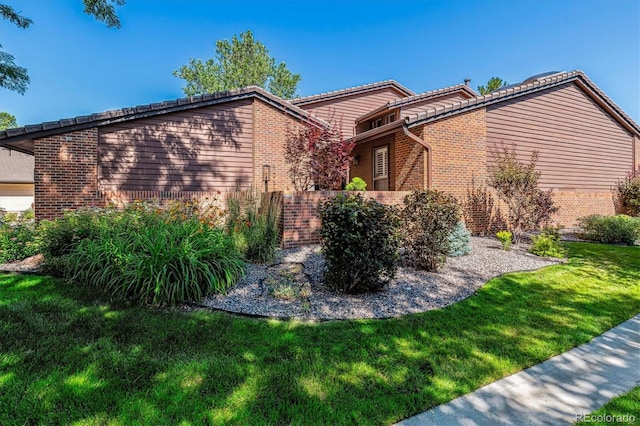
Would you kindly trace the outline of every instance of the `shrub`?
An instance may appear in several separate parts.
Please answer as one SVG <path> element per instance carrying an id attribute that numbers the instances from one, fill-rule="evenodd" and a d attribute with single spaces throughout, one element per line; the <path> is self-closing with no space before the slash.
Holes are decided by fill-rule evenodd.
<path id="1" fill-rule="evenodd" d="M 321 220 L 322 251 L 325 259 L 325 267 L 323 277 L 325 285 L 337 291 L 348 293 L 361 293 L 378 291 L 384 288 L 393 278 L 397 269 L 398 253 L 398 242 L 397 231 L 398 219 L 394 208 L 379 203 L 372 199 L 364 199 L 361 194 L 340 195 L 321 204 L 320 210 Z"/>
<path id="2" fill-rule="evenodd" d="M 117 300 L 127 300 L 162 305 L 172 305 L 186 301 L 198 301 L 211 292 L 223 292 L 232 285 L 243 272 L 244 264 L 234 245 L 232 238 L 221 229 L 211 227 L 206 217 L 202 217 L 196 202 L 173 202 L 165 207 L 150 203 L 134 203 L 121 210 L 111 208 L 90 210 L 65 214 L 63 218 L 48 224 L 47 235 L 55 237 L 60 244 L 48 244 L 57 250 L 58 256 L 52 256 L 52 264 L 71 281 L 94 288 Z M 66 229 L 73 224 L 82 224 L 82 229 Z"/>
<path id="3" fill-rule="evenodd" d="M 278 226 L 281 204 L 276 194 L 270 193 L 261 194 L 254 191 L 238 192 L 229 195 L 228 199 L 227 228 L 228 233 L 234 236 L 238 248 L 249 262 L 266 263 L 273 260 L 278 244 Z"/>
<path id="4" fill-rule="evenodd" d="M 37 254 L 37 247 L 34 241 L 35 227 L 33 222 L 20 219 L 15 222 L 5 223 L 0 220 L 0 263 L 4 263 L 22 260 L 33 255 Z"/>
<path id="5" fill-rule="evenodd" d="M 351 182 L 346 185 L 345 190 L 350 191 L 366 191 L 367 184 L 362 178 L 358 177 L 353 177 L 351 181 Z"/>
<path id="6" fill-rule="evenodd" d="M 402 242 L 405 249 L 405 255 L 404 259 L 409 265 L 430 271 L 436 271 L 440 265 L 446 261 L 446 257 L 450 250 L 449 236 L 460 219 L 460 209 L 454 197 L 439 191 L 427 190 L 414 191 L 404 198 L 405 206 L 401 214 L 403 222 Z"/>
<path id="7" fill-rule="evenodd" d="M 489 235 L 497 230 L 506 226 L 500 210 L 495 205 L 494 198 L 484 185 L 476 185 L 474 178 L 471 183 L 467 188 L 465 200 L 462 204 L 463 214 L 466 225 L 471 232 L 476 235 Z"/>
<path id="8" fill-rule="evenodd" d="M 61 218 L 50 221 L 40 221 L 36 233 L 36 243 L 39 251 L 44 257 L 42 268 L 43 272 L 59 277 L 64 277 L 66 266 L 66 256 L 72 252 L 82 240 L 94 238 L 99 234 L 100 216 L 106 215 L 106 210 L 100 213 L 95 209 L 82 209 L 74 211 L 66 211 Z"/>
<path id="9" fill-rule="evenodd" d="M 538 235 L 532 235 L 531 237 L 532 245 L 529 252 L 538 256 L 560 258 L 565 257 L 567 252 L 561 242 L 558 234 L 552 232 L 548 233 L 544 231 Z"/>
<path id="10" fill-rule="evenodd" d="M 513 241 L 517 243 L 525 231 L 539 229 L 541 225 L 549 221 L 552 215 L 560 209 L 553 203 L 552 190 L 544 191 L 539 189 L 540 172 L 535 171 L 538 155 L 537 151 L 533 152 L 529 164 L 524 164 L 517 160 L 515 149 L 510 150 L 504 147 L 502 151 L 496 150 L 491 152 L 494 162 L 490 169 L 488 184 L 496 190 L 498 197 L 507 205 L 507 218 L 513 234 Z"/>
<path id="11" fill-rule="evenodd" d="M 614 189 L 614 193 L 617 203 L 622 211 L 622 212 L 632 216 L 640 217 L 640 166 L 635 173 L 628 173 L 626 177 L 618 182 Z"/>
<path id="12" fill-rule="evenodd" d="M 506 251 L 510 250 L 510 249 L 512 242 L 512 238 L 513 234 L 509 231 L 508 230 L 504 230 L 496 233 L 496 236 L 498 239 L 502 244 L 504 250 Z"/>
<path id="13" fill-rule="evenodd" d="M 629 245 L 634 245 L 640 238 L 640 218 L 632 217 L 625 215 L 606 216 L 598 215 L 591 215 L 578 219 L 578 225 L 583 229 L 578 235 L 582 238 L 589 240 L 610 244 L 623 243 Z"/>
<path id="14" fill-rule="evenodd" d="M 458 257 L 466 255 L 471 252 L 470 241 L 470 233 L 465 226 L 464 222 L 459 221 L 456 225 L 452 232 L 448 236 L 450 247 L 448 255 L 450 257 Z"/>

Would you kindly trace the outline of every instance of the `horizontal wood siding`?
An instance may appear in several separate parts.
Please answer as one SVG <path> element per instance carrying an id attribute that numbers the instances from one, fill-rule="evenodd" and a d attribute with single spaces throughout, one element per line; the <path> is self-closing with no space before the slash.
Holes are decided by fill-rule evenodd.
<path id="1" fill-rule="evenodd" d="M 391 88 L 382 88 L 374 91 L 353 94 L 351 95 L 306 105 L 299 105 L 300 108 L 312 112 L 319 117 L 323 119 L 328 119 L 333 111 L 336 119 L 342 119 L 342 123 L 343 137 L 346 139 L 354 136 L 355 119 L 381 106 L 390 101 L 398 99 L 405 96 Z"/>
<path id="2" fill-rule="evenodd" d="M 553 188 L 559 191 L 609 192 L 616 180 L 632 168 L 633 160 L 632 136 L 615 121 L 597 104 L 572 82 L 568 84 L 487 107 L 487 144 L 489 149 L 515 146 L 519 159 L 526 162 L 534 150 L 539 151 L 538 170 L 542 173 L 540 181 L 543 188 Z M 488 155 L 488 164 L 492 163 L 492 156 Z"/>
<path id="3" fill-rule="evenodd" d="M 461 93 L 454 93 L 445 95 L 410 104 L 401 108 L 401 118 L 405 118 L 409 116 L 417 114 L 428 109 L 432 109 L 459 101 L 464 100 L 469 98 L 469 96 L 465 96 Z"/>
<path id="4" fill-rule="evenodd" d="M 253 181 L 253 120 L 251 99 L 174 113 L 107 126 L 100 129 L 98 152 L 100 189 L 114 191 L 232 191 L 237 185 L 250 186 Z"/>

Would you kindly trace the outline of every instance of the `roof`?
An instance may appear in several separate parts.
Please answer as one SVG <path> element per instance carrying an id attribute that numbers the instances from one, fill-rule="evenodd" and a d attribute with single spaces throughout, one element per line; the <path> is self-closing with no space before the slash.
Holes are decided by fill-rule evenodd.
<path id="1" fill-rule="evenodd" d="M 0 148 L 0 183 L 34 183 L 34 157 L 31 155 L 25 154 L 7 149 Z"/>
<path id="2" fill-rule="evenodd" d="M 312 116 L 306 111 L 256 86 L 248 86 L 248 87 L 210 94 L 195 96 L 156 103 L 102 112 L 84 116 L 80 116 L 0 131 L 0 146 L 7 145 L 16 150 L 30 154 L 33 154 L 33 139 L 90 128 L 97 127 L 143 118 L 192 109 L 254 97 L 258 98 L 267 103 L 297 118 L 307 121 L 312 121 L 319 124 L 327 124 L 320 119 Z"/>
<path id="3" fill-rule="evenodd" d="M 351 95 L 361 93 L 377 90 L 383 88 L 393 88 L 407 96 L 413 96 L 416 94 L 409 89 L 393 80 L 386 80 L 380 82 L 372 83 L 353 87 L 319 94 L 292 99 L 289 102 L 295 105 L 304 105 L 317 102 L 324 101 Z"/>
<path id="4" fill-rule="evenodd" d="M 495 104 L 571 82 L 575 82 L 582 88 L 620 123 L 631 132 L 640 136 L 640 126 L 636 123 L 580 70 L 568 72 L 562 72 L 539 78 L 534 81 L 530 79 L 519 85 L 510 86 L 482 96 L 452 103 L 448 105 L 425 110 L 407 118 L 406 124 L 411 127 L 491 105 Z"/>
<path id="5" fill-rule="evenodd" d="M 451 86 L 430 91 L 424 92 L 423 93 L 390 101 L 380 107 L 357 118 L 356 121 L 358 122 L 373 116 L 383 111 L 394 108 L 404 106 L 457 92 L 462 91 L 471 97 L 476 97 L 479 95 L 475 91 L 465 84 L 459 84 L 457 85 Z"/>

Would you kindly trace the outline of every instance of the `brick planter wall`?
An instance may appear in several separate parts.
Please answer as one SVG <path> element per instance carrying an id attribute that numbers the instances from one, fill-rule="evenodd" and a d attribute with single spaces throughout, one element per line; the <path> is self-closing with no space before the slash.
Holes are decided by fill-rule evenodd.
<path id="1" fill-rule="evenodd" d="M 281 248 L 290 248 L 320 243 L 320 236 L 321 222 L 319 214 L 319 203 L 336 196 L 341 191 L 311 191 L 307 192 L 288 192 L 282 193 L 283 204 L 281 216 Z M 363 195 L 368 198 L 372 198 L 381 203 L 389 205 L 403 204 L 403 198 L 410 192 L 380 191 L 367 191 Z"/>

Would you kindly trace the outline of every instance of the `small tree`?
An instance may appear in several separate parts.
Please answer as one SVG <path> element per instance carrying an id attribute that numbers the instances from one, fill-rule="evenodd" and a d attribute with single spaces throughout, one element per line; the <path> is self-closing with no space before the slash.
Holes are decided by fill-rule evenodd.
<path id="1" fill-rule="evenodd" d="M 539 190 L 539 180 L 541 173 L 535 170 L 538 157 L 537 151 L 533 151 L 529 164 L 524 164 L 518 161 L 515 150 L 504 147 L 500 150 L 495 150 L 491 152 L 494 162 L 490 169 L 488 180 L 488 184 L 495 189 L 498 196 L 507 207 L 507 220 L 512 231 L 515 243 L 519 242 L 524 232 L 540 228 L 542 224 L 548 222 L 551 216 L 560 209 L 553 204 L 552 190 L 545 191 Z"/>
<path id="2" fill-rule="evenodd" d="M 484 85 L 478 86 L 478 91 L 481 95 L 485 95 L 495 91 L 507 85 L 507 82 L 498 77 L 493 77 L 488 80 L 486 88 Z"/>
<path id="3" fill-rule="evenodd" d="M 319 126 L 309 123 L 303 123 L 302 127 L 294 130 L 289 129 L 285 143 L 285 160 L 289 166 L 289 175 L 293 182 L 296 190 L 305 190 L 309 188 L 312 182 L 322 190 L 340 190 L 346 178 L 352 158 L 351 152 L 356 143 L 347 140 L 343 140 L 340 120 L 336 121 L 332 115 L 328 121 L 328 126 Z"/>
<path id="4" fill-rule="evenodd" d="M 640 167 L 635 171 L 629 172 L 625 178 L 618 181 L 614 189 L 614 197 L 619 208 L 622 212 L 631 216 L 640 216 Z"/>
<path id="5" fill-rule="evenodd" d="M 0 112 L 0 130 L 4 130 L 10 128 L 18 127 L 17 121 L 15 117 L 11 114 L 6 112 Z"/>

